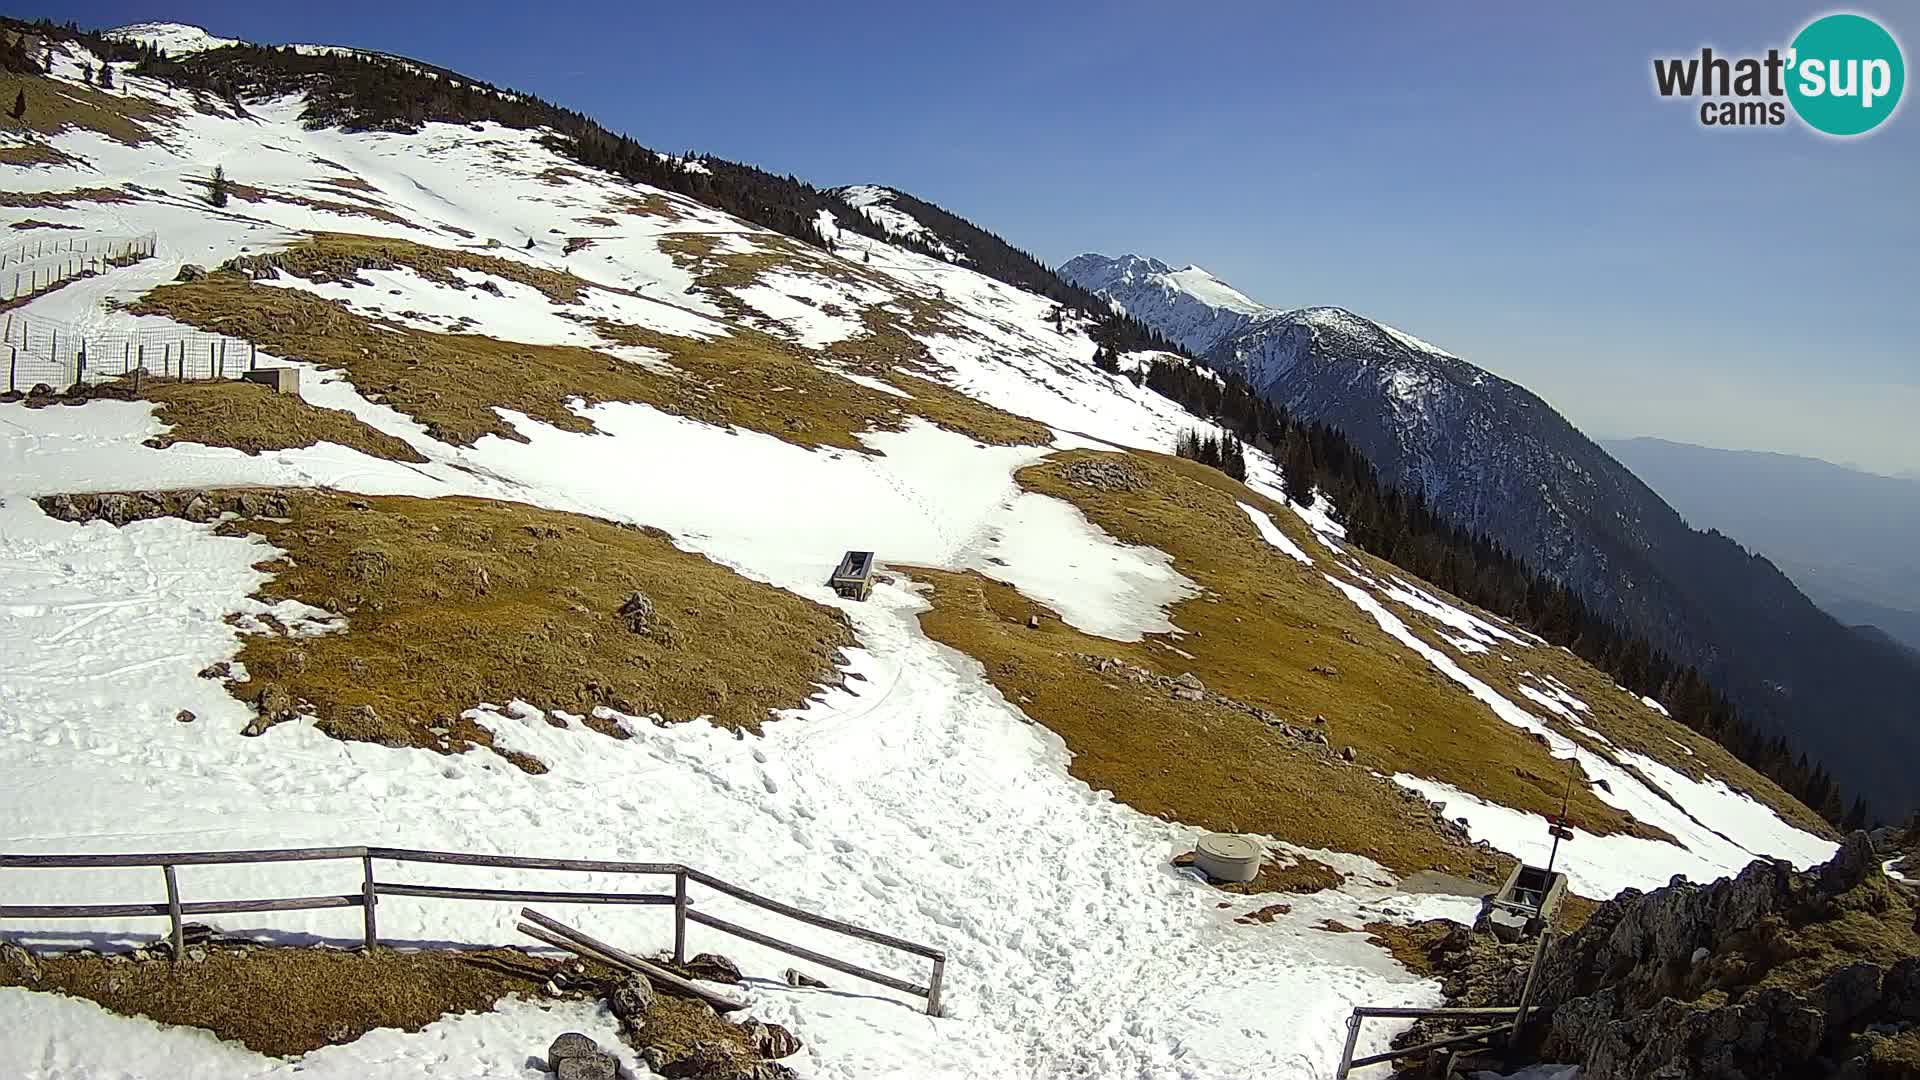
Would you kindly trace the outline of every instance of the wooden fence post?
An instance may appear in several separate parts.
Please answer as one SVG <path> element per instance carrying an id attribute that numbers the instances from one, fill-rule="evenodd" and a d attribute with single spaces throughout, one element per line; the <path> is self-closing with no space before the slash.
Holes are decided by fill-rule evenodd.
<path id="1" fill-rule="evenodd" d="M 16 384 L 15 380 L 17 372 L 17 347 L 10 346 L 10 356 L 8 389 L 10 393 L 16 391 Z"/>
<path id="2" fill-rule="evenodd" d="M 365 947 L 370 956 L 377 945 L 376 905 L 377 899 L 373 874 L 372 858 L 371 854 L 362 854 L 364 873 L 362 903 L 363 901 Z"/>
<path id="3" fill-rule="evenodd" d="M 929 986 L 926 1009 L 926 1015 L 937 1017 L 942 1015 L 941 997 L 944 974 L 945 958 L 943 956 L 935 960 Z"/>
<path id="4" fill-rule="evenodd" d="M 683 866 L 675 875 L 675 935 L 674 960 L 676 965 L 684 966 L 685 959 L 687 893 L 687 873 Z"/>
<path id="5" fill-rule="evenodd" d="M 130 341 L 123 341 L 123 375 L 131 374 L 131 367 L 132 345 Z"/>
<path id="6" fill-rule="evenodd" d="M 179 895 L 174 865 L 164 863 L 163 870 L 167 890 L 171 935 L 171 943 L 175 961 L 179 962 L 184 960 L 184 936 Z"/>
<path id="7" fill-rule="evenodd" d="M 249 342 L 250 347 L 249 370 L 257 370 L 257 342 Z"/>

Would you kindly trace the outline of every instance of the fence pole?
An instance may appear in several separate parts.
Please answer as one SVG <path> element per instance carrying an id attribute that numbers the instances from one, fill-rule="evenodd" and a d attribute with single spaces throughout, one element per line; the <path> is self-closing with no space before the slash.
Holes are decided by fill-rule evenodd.
<path id="1" fill-rule="evenodd" d="M 131 341 L 123 342 L 123 375 L 131 373 Z"/>
<path id="2" fill-rule="evenodd" d="M 223 336 L 218 342 L 219 348 L 219 360 L 216 378 L 224 378 L 224 359 L 226 340 Z"/>
<path id="3" fill-rule="evenodd" d="M 683 866 L 675 873 L 675 935 L 674 960 L 676 965 L 684 966 L 685 960 L 687 891 L 687 873 Z"/>
<path id="4" fill-rule="evenodd" d="M 257 370 L 257 342 L 249 342 L 250 349 L 249 370 Z"/>
<path id="5" fill-rule="evenodd" d="M 944 974 L 945 959 L 944 956 L 934 961 L 933 971 L 930 979 L 926 1010 L 927 1015 L 937 1017 L 942 1015 L 941 997 Z"/>
<path id="6" fill-rule="evenodd" d="M 375 890 L 371 854 L 363 854 L 363 867 L 364 873 L 362 902 L 363 906 L 365 947 L 370 956 L 377 945 L 376 907 L 377 899 Z"/>
<path id="7" fill-rule="evenodd" d="M 214 369 L 216 361 L 216 347 L 214 341 L 209 341 L 209 356 L 210 378 L 218 377 L 214 373 Z"/>
<path id="8" fill-rule="evenodd" d="M 184 947 L 184 936 L 179 895 L 174 865 L 164 864 L 162 868 L 166 883 L 171 933 L 171 943 L 175 961 L 179 962 L 185 960 Z"/>
<path id="9" fill-rule="evenodd" d="M 8 389 L 10 394 L 16 390 L 17 357 L 18 351 L 16 347 L 10 345 L 9 384 Z"/>

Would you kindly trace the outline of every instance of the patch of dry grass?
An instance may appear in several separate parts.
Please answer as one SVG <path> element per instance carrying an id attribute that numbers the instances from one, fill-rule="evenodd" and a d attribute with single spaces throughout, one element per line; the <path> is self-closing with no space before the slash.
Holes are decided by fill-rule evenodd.
<path id="1" fill-rule="evenodd" d="M 359 272 L 371 269 L 390 270 L 406 268 L 435 283 L 459 289 L 474 287 L 451 271 L 461 268 L 534 287 L 556 303 L 569 304 L 578 301 L 590 283 L 569 273 L 546 270 L 519 261 L 472 252 L 433 247 L 406 240 L 339 232 L 316 232 L 277 252 L 232 260 L 228 266 L 242 270 L 273 268 L 313 281 L 361 284 Z"/>
<path id="2" fill-rule="evenodd" d="M 78 159 L 43 142 L 29 141 L 0 147 L 0 165 L 27 167 L 42 165 L 61 166 L 79 163 Z"/>
<path id="3" fill-rule="evenodd" d="M 1863 960 L 1886 966 L 1906 957 L 1920 955 L 1920 935 L 1915 926 L 1915 907 L 1910 894 L 1876 872 L 1861 884 L 1832 898 L 1813 902 L 1767 919 L 1749 933 L 1719 949 L 1709 963 L 1713 986 L 1749 985 L 1776 986 L 1804 993 L 1817 988 L 1830 974 L 1849 964 Z M 1754 974 L 1765 972 L 1755 984 Z"/>
<path id="4" fill-rule="evenodd" d="M 0 191 L 0 207 L 14 208 L 33 207 L 68 209 L 75 203 L 119 203 L 133 201 L 123 189 L 94 187 L 72 189 L 63 191 L 29 192 Z"/>
<path id="5" fill-rule="evenodd" d="M 523 700 L 539 708 L 589 715 L 599 706 L 672 721 L 708 716 L 722 726 L 756 731 L 772 710 L 800 706 L 821 683 L 836 681 L 839 650 L 852 639 L 839 613 L 680 550 L 664 534 L 522 505 L 467 498 L 356 498 L 329 492 L 286 490 L 290 520 L 245 519 L 221 527 L 229 532 L 258 532 L 292 557 L 266 564 L 276 575 L 258 594 L 267 603 L 293 598 L 347 617 L 347 630 L 320 636 L 249 635 L 239 657 L 252 679 L 231 688 L 249 702 L 304 702 L 322 730 L 337 737 L 451 751 L 470 743 L 492 745 L 489 731 L 458 714 L 480 703 Z M 631 621 L 620 609 L 636 590 L 651 598 L 651 617 Z M 622 734 L 611 722 L 590 721 L 607 734 Z"/>
<path id="6" fill-rule="evenodd" d="M 1129 460 L 1147 471 L 1151 482 L 1136 492 L 1111 492 L 1072 483 L 1061 472 L 1073 460 L 1102 456 L 1079 450 L 1020 472 L 1022 486 L 1072 502 L 1093 521 L 1124 542 L 1156 546 L 1173 556 L 1179 569 L 1204 587 L 1209 595 L 1179 604 L 1172 620 L 1189 633 L 1176 643 L 1196 658 L 1189 662 L 1161 649 L 1143 650 L 1149 666 L 1169 675 L 1190 669 L 1212 689 L 1296 720 L 1325 715 L 1333 745 L 1355 747 L 1359 764 L 1383 773 L 1407 772 L 1443 781 L 1515 809 L 1551 816 L 1559 810 L 1566 769 L 1528 734 L 1507 724 L 1432 666 L 1381 632 L 1374 620 L 1323 581 L 1321 568 L 1302 565 L 1267 545 L 1234 502 L 1253 504 L 1283 530 L 1302 531 L 1295 515 L 1210 468 L 1176 458 L 1136 453 Z M 1576 785 L 1569 818 L 1590 833 L 1662 836 Z M 1297 536 L 1304 551 L 1319 547 L 1309 537 Z"/>
<path id="7" fill-rule="evenodd" d="M 227 185 L 228 194 L 234 199 L 253 204 L 272 202 L 294 205 L 341 215 L 366 217 L 394 224 L 409 226 L 413 223 L 390 210 L 357 197 L 355 202 L 344 202 L 254 186 L 229 179 Z M 211 179 L 200 182 L 211 188 Z"/>
<path id="8" fill-rule="evenodd" d="M 80 227 L 74 225 L 51 222 L 28 218 L 11 223 L 10 229 L 17 230 L 48 229 L 52 230 L 79 231 Z"/>
<path id="9" fill-rule="evenodd" d="M 981 661 L 988 679 L 1011 701 L 1064 739 L 1072 755 L 1072 775 L 1145 813 L 1215 831 L 1272 835 L 1306 846 L 1363 853 L 1401 871 L 1434 867 L 1488 879 L 1511 863 L 1446 835 L 1389 781 L 1276 733 L 1256 717 L 1209 702 L 1186 702 L 1109 679 L 1073 658 L 1081 652 L 1114 657 L 1166 673 L 1170 654 L 1148 642 L 1124 644 L 1082 633 L 1008 586 L 980 575 L 895 566 L 931 586 L 931 608 L 919 617 L 928 635 Z M 1201 668 L 1179 660 L 1170 674 Z M 1032 614 L 1041 615 L 1038 629 L 1026 625 Z"/>
<path id="10" fill-rule="evenodd" d="M 228 945 L 210 947 L 204 961 L 177 965 L 163 958 L 137 962 L 126 956 L 47 954 L 37 957 L 38 979 L 8 965 L 0 965 L 0 983 L 88 999 L 115 1013 L 203 1029 L 269 1056 L 290 1056 L 349 1041 L 383 1026 L 413 1032 L 450 1014 L 490 1011 L 506 996 L 550 997 L 545 984 L 561 963 L 508 948 L 402 951 L 383 947 L 370 954 L 332 949 Z"/>
<path id="11" fill-rule="evenodd" d="M 77 86 L 36 75 L 0 72 L 0 96 L 9 105 L 23 92 L 27 101 L 24 115 L 17 120 L 8 112 L 0 112 L 0 130 L 51 136 L 73 128 L 90 130 L 127 145 L 143 144 L 154 136 L 147 125 L 177 115 L 177 109 L 142 98 Z"/>
<path id="12" fill-rule="evenodd" d="M 170 429 L 146 444 L 160 449 L 180 442 L 234 448 L 247 453 L 312 446 L 323 442 L 346 446 L 386 460 L 420 462 L 428 460 L 402 440 L 372 428 L 347 411 L 317 407 L 294 395 L 276 393 L 264 385 L 235 380 L 194 381 L 142 378 L 138 397 L 159 403 L 154 415 Z"/>
<path id="13" fill-rule="evenodd" d="M 635 401 L 701 421 L 759 431 L 803 446 L 865 449 L 856 436 L 865 430 L 898 428 L 914 415 L 988 443 L 1039 443 L 1051 438 L 1045 427 L 986 406 L 950 388 L 885 370 L 881 360 L 920 355 L 925 350 L 899 327 L 874 317 L 870 334 L 836 348 L 831 358 L 746 326 L 712 339 L 684 338 L 622 324 L 599 321 L 598 330 L 611 341 L 660 349 L 685 375 L 667 374 L 581 347 L 524 345 L 476 335 L 435 333 L 373 320 L 310 293 L 256 284 L 237 273 L 217 273 L 202 281 L 160 286 L 130 308 L 131 312 L 161 314 L 217 332 L 250 338 L 274 353 L 344 370 L 363 393 L 420 420 L 437 439 L 467 445 L 486 435 L 522 438 L 495 410 L 511 408 L 566 431 L 590 431 L 593 425 L 570 408 L 570 402 Z M 468 288 L 451 269 L 477 270 L 538 288 L 557 303 L 573 303 L 589 285 L 577 277 L 488 256 L 348 234 L 318 234 L 282 252 L 236 260 L 233 265 L 250 272 L 274 267 L 312 280 L 353 281 L 362 269 L 409 267 L 430 280 Z M 909 401 L 854 382 L 822 367 L 829 360 L 850 369 L 881 371 L 914 397 Z"/>

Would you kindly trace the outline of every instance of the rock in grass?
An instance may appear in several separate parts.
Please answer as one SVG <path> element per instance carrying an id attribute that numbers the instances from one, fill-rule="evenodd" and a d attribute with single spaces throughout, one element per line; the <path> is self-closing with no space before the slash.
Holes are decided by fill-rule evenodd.
<path id="1" fill-rule="evenodd" d="M 724 956 L 708 953 L 696 954 L 687 965 L 687 971 L 691 977 L 719 983 L 736 984 L 742 980 L 742 975 L 736 964 Z"/>
<path id="2" fill-rule="evenodd" d="M 567 1061 L 604 1059 L 609 1067 L 605 1077 L 611 1078 L 615 1073 L 611 1070 L 615 1060 L 589 1036 L 578 1032 L 566 1032 L 557 1037 L 550 1046 L 546 1056 L 549 1070 L 562 1076 L 562 1067 Z M 579 1080 L 584 1080 L 593 1073 L 577 1074 Z"/>
<path id="3" fill-rule="evenodd" d="M 649 979 L 644 975 L 635 973 L 629 976 L 620 983 L 609 996 L 611 1010 L 626 1026 L 637 1029 L 642 1026 L 657 1004 L 657 994 Z"/>
<path id="4" fill-rule="evenodd" d="M 750 1020 L 741 1026 L 758 1056 L 767 1059 L 780 1059 L 791 1055 L 801 1050 L 801 1043 L 793 1033 L 781 1025 L 757 1020 Z"/>
<path id="5" fill-rule="evenodd" d="M 592 1056 L 581 1056 L 564 1059 L 554 1071 L 556 1080 L 617 1080 L 618 1074 L 617 1059 L 603 1052 L 597 1052 Z"/>

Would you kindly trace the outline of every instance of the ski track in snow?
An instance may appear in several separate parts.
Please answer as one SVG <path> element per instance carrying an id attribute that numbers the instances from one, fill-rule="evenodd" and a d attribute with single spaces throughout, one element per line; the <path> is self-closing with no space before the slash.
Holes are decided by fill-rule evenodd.
<path id="1" fill-rule="evenodd" d="M 873 454 L 803 449 L 754 432 L 717 429 L 632 403 L 578 407 L 598 431 L 579 435 L 505 412 L 526 443 L 489 437 L 465 449 L 435 442 L 417 421 L 368 400 L 337 372 L 305 371 L 301 394 L 413 444 L 429 462 L 396 464 L 333 445 L 258 454 L 183 444 L 158 452 L 141 443 L 164 430 L 143 402 L 0 412 L 0 846 L 10 851 L 127 851 L 363 844 L 690 863 L 785 901 L 947 950 L 947 1018 L 925 1018 L 913 1000 L 822 970 L 831 990 L 793 989 L 774 978 L 792 959 L 694 926 L 691 947 L 721 949 L 741 962 L 754 1015 L 789 1025 L 806 1046 L 790 1063 L 803 1077 L 1317 1077 L 1329 1075 L 1352 1004 L 1436 1004 L 1439 993 L 1361 937 L 1316 930 L 1319 921 L 1472 917 L 1473 901 L 1395 893 L 1390 872 L 1353 854 L 1306 852 L 1353 875 L 1342 889 L 1286 898 L 1294 910 L 1263 927 L 1231 921 L 1270 898 L 1223 898 L 1166 863 L 1196 832 L 1133 811 L 1070 777 L 1063 743 L 999 696 L 975 662 L 924 637 L 912 588 L 884 582 L 866 604 L 839 601 L 820 580 L 844 549 L 990 575 L 1055 608 L 1074 627 L 1123 641 L 1173 630 L 1168 607 L 1196 591 L 1163 552 L 1117 543 L 1067 503 L 1020 490 L 1011 475 L 1058 448 L 1171 450 L 1183 430 L 1222 433 L 1126 378 L 1094 370 L 1085 327 L 1049 325 L 1053 302 L 939 260 L 843 232 L 840 247 L 898 290 L 777 271 L 732 292 L 777 333 L 822 348 L 858 332 L 857 320 L 831 314 L 913 297 L 944 297 L 960 330 L 925 340 L 945 384 L 1056 430 L 1053 447 L 986 447 L 921 422 L 864 437 Z M 505 746 L 538 755 L 551 771 L 531 777 L 484 749 L 453 756 L 336 741 L 299 722 L 240 738 L 250 710 L 196 671 L 235 654 L 272 548 L 176 519 L 84 527 L 47 518 L 31 497 L 61 492 L 246 484 L 325 486 L 362 493 L 503 498 L 661 527 L 686 549 L 846 612 L 858 635 L 848 681 L 751 736 L 621 718 L 636 737 L 617 742 L 514 702 L 467 703 Z M 292 99 L 249 103 L 248 122 L 186 111 L 153 142 L 130 148 L 78 130 L 55 142 L 92 166 L 9 171 L 8 188 L 54 192 L 114 179 L 163 192 L 131 202 L 31 209 L 32 216 L 111 234 L 158 233 L 157 258 L 61 288 L 18 309 L 92 335 L 177 325 L 113 308 L 171 279 L 182 261 L 210 266 L 326 228 L 466 247 L 603 284 L 569 307 L 521 284 L 458 270 L 461 282 L 499 290 L 487 298 L 403 270 L 365 272 L 361 286 L 269 278 L 419 328 L 596 348 L 631 363 L 662 364 L 653 350 L 612 347 L 572 314 L 611 318 L 695 338 L 728 333 L 720 308 L 659 245 L 674 232 L 716 234 L 725 252 L 752 253 L 766 233 L 706 207 L 590 172 L 498 124 L 428 125 L 417 134 L 308 132 Z M 57 996 L 0 989 L 0 1074 L 43 1077 L 538 1076 L 526 1059 L 569 1028 L 616 1046 L 611 1019 L 596 1007 L 515 1002 L 408 1034 L 382 1030 L 290 1063 Z M 1618 858 L 1569 860 L 1590 890 L 1671 872 L 1726 873 L 1741 844 L 1812 860 L 1822 845 L 1731 790 L 1631 762 L 1687 811 L 1683 814 L 1616 765 L 1549 734 L 1623 803 L 1711 854 L 1587 837 L 1574 852 L 1618 846 Z M 1455 649 L 1537 645 L 1397 579 L 1381 583 L 1348 562 L 1327 500 L 1289 502 L 1272 461 L 1250 453 L 1250 487 L 1288 505 L 1339 568 L 1450 632 Z M 381 933 L 391 941 L 524 944 L 509 906 L 392 899 L 381 905 Z M 357 866 L 295 863 L 181 870 L 188 899 L 353 891 Z M 4 873 L 9 903 L 155 901 L 151 870 Z M 924 979 L 924 962 L 770 916 L 695 887 L 702 909 L 875 968 Z M 204 207 L 199 180 L 216 164 L 243 183 L 345 204 L 354 199 L 320 179 L 358 177 L 400 222 L 276 201 Z M 355 941 L 360 917 L 350 910 L 212 918 L 219 927 L 285 941 Z M 386 866 L 384 876 L 444 884 L 632 888 L 619 876 Z M 1526 849 L 1540 821 L 1406 776 L 1507 850 Z M 671 944 L 671 919 L 643 909 L 582 908 L 577 923 L 641 953 Z M 109 945 L 153 936 L 153 919 L 37 924 L 28 940 Z M 1546 727 L 1430 649 L 1425 657 L 1513 724 Z M 1327 578 L 1416 652 L 1413 635 L 1365 589 Z M 1290 560 L 1316 562 L 1266 515 L 1241 504 L 1259 534 Z M 186 96 L 120 68 L 120 92 L 187 105 Z M 143 28 L 185 49 L 213 41 L 190 27 Z M 673 217 L 628 212 L 632 195 L 665 198 Z M 271 609 L 323 633 L 325 612 Z M 1384 1047 L 1393 1029 L 1371 1026 L 1362 1052 Z M 566 255 L 559 235 L 592 235 L 593 245 Z M 55 76 L 78 82 L 80 57 L 66 54 Z"/>

